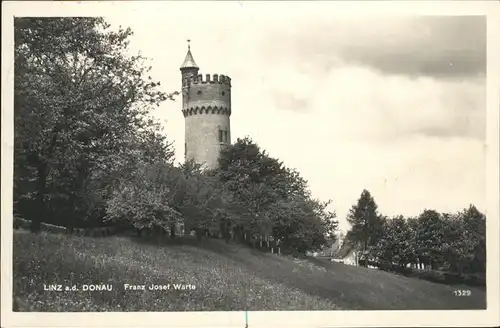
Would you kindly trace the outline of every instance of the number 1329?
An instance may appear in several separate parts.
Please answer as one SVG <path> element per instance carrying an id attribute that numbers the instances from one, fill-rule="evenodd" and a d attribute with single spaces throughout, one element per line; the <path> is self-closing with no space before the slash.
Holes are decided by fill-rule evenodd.
<path id="1" fill-rule="evenodd" d="M 469 290 L 454 290 L 454 292 L 453 292 L 455 296 L 471 296 L 471 291 Z"/>

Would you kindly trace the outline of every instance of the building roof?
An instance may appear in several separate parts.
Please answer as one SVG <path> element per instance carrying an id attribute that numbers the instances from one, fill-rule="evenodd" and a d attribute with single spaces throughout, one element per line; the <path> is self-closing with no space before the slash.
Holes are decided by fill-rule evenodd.
<path id="1" fill-rule="evenodd" d="M 344 241 L 341 246 L 335 254 L 333 254 L 333 258 L 340 259 L 345 258 L 354 247 L 348 242 L 346 241 Z"/>
<path id="2" fill-rule="evenodd" d="M 342 242 L 340 238 L 337 238 L 334 242 L 330 248 L 330 249 L 332 253 L 333 254 L 337 252 L 340 248 L 342 244 Z"/>
<path id="3" fill-rule="evenodd" d="M 190 46 L 188 44 L 188 51 L 186 55 L 185 59 L 181 67 L 181 69 L 186 68 L 199 68 L 195 62 L 191 52 L 190 50 Z"/>
<path id="4" fill-rule="evenodd" d="M 318 253 L 321 256 L 330 256 L 337 251 L 340 245 L 339 244 L 340 241 L 337 239 L 327 239 L 326 245 L 319 250 Z"/>

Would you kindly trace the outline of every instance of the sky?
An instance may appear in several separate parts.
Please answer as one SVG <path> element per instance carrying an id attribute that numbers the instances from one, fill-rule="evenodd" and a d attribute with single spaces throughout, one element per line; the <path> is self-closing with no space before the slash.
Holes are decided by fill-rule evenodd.
<path id="1" fill-rule="evenodd" d="M 152 4 L 126 12 L 118 10 L 105 18 L 113 26 L 132 27 L 131 52 L 140 52 L 150 59 L 152 77 L 160 81 L 164 92 L 180 91 L 180 68 L 187 51 L 187 39 L 191 39 L 191 50 L 201 74 L 225 74 L 232 78 L 232 100 L 231 133 L 233 139 L 249 136 L 272 156 L 280 159 L 289 167 L 297 169 L 308 182 L 313 195 L 322 200 L 331 200 L 342 231 L 348 230 L 346 216 L 365 188 L 371 192 L 382 214 L 416 216 L 426 208 L 444 212 L 454 212 L 473 204 L 484 212 L 486 205 L 485 135 L 486 126 L 486 20 L 478 16 L 351 16 L 342 18 L 322 9 L 321 2 L 269 6 L 247 3 L 221 3 L 218 10 L 205 11 L 202 6 L 177 3 L 168 7 Z M 184 122 L 180 99 L 162 103 L 153 113 L 163 124 L 169 140 L 173 141 L 178 162 L 183 162 Z"/>

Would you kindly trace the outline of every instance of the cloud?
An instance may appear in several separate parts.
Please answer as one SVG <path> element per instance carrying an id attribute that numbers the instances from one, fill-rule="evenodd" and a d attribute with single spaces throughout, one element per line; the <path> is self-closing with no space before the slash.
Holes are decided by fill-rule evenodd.
<path id="1" fill-rule="evenodd" d="M 475 17 L 471 16 L 459 17 L 433 17 L 421 18 L 410 21 L 396 32 L 380 33 L 385 31 L 378 30 L 372 35 L 373 41 L 361 44 L 346 45 L 341 51 L 345 60 L 369 66 L 388 74 L 405 74 L 411 76 L 428 76 L 438 78 L 462 78 L 484 74 L 486 70 L 486 17 Z"/>
<path id="2" fill-rule="evenodd" d="M 350 66 L 343 66 L 332 70 L 327 76 L 305 76 L 291 70 L 288 75 L 289 83 L 283 83 L 283 71 L 270 69 L 266 73 L 267 83 L 260 90 L 258 99 L 253 100 L 261 108 L 271 108 L 281 111 L 308 113 L 316 119 L 324 118 L 335 132 L 337 139 L 376 142 L 390 142 L 396 138 L 406 138 L 414 136 L 443 137 L 441 138 L 460 137 L 485 140 L 486 118 L 485 87 L 483 79 L 473 79 L 466 81 L 447 80 L 443 81 L 429 78 L 410 79 L 404 76 L 385 76 L 376 71 L 362 67 Z"/>
<path id="3" fill-rule="evenodd" d="M 355 22 L 339 19 L 308 21 L 297 21 L 298 26 L 294 29 L 271 28 L 270 35 L 263 39 L 259 49 L 272 61 L 277 57 L 287 60 L 290 56 L 292 61 L 308 61 L 314 70 L 328 72 L 342 61 L 355 65 L 366 66 L 379 71 L 383 74 L 394 74 L 415 77 L 424 76 L 438 78 L 460 79 L 485 74 L 486 68 L 486 19 L 482 16 L 410 16 L 403 18 L 377 17 L 363 18 Z"/>
<path id="4" fill-rule="evenodd" d="M 295 111 L 305 111 L 309 107 L 308 100 L 304 98 L 300 98 L 295 95 L 296 94 L 284 92 L 279 90 L 277 90 L 272 96 L 275 108 L 288 110 Z"/>
<path id="5" fill-rule="evenodd" d="M 266 33 L 255 35 L 255 48 L 250 59 L 263 69 L 258 73 L 264 81 L 268 96 L 275 100 L 271 105 L 279 110 L 319 112 L 320 108 L 335 115 L 340 123 L 336 128 L 343 131 L 343 137 L 380 141 L 417 135 L 433 137 L 463 137 L 484 140 L 486 123 L 485 82 L 486 23 L 483 16 L 441 16 L 373 17 L 353 21 L 337 18 L 328 20 L 320 18 L 306 21 L 296 17 L 292 29 L 278 23 L 269 24 Z"/>

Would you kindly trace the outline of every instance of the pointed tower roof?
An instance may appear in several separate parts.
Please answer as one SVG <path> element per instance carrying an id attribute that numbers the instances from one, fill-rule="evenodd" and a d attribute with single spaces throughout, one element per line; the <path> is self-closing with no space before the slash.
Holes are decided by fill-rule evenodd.
<path id="1" fill-rule="evenodd" d="M 190 49 L 190 40 L 186 40 L 188 41 L 188 51 L 186 55 L 185 59 L 181 67 L 181 69 L 186 68 L 199 68 L 195 62 L 191 52 Z"/>

